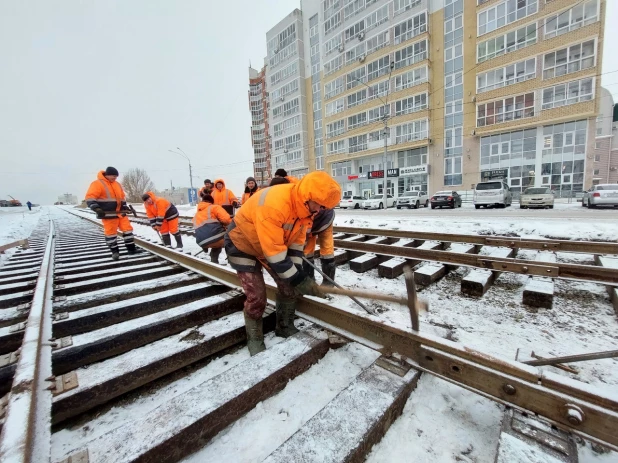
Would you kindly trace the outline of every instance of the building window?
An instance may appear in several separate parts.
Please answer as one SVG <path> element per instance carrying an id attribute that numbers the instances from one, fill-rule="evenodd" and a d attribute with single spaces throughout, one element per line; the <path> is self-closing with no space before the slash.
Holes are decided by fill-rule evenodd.
<path id="1" fill-rule="evenodd" d="M 279 139 L 274 141 L 274 147 L 275 151 L 283 149 L 288 150 L 297 149 L 295 148 L 300 148 L 301 144 L 301 134 L 294 134 L 283 139 Z"/>
<path id="2" fill-rule="evenodd" d="M 424 120 L 414 121 L 401 125 L 396 126 L 396 143 L 401 143 L 420 140 L 428 138 L 428 122 L 425 118 Z"/>
<path id="3" fill-rule="evenodd" d="M 332 138 L 339 135 L 344 133 L 345 129 L 345 120 L 341 120 L 331 123 L 327 124 L 327 129 L 326 134 L 327 138 Z"/>
<path id="4" fill-rule="evenodd" d="M 343 39 L 344 37 L 344 42 L 348 42 L 364 31 L 365 27 L 365 19 L 363 19 L 344 30 Z"/>
<path id="5" fill-rule="evenodd" d="M 570 47 L 558 50 L 544 55 L 543 70 L 543 78 L 546 79 L 557 77 L 593 67 L 595 64 L 595 40 L 590 40 L 583 43 L 570 46 Z"/>
<path id="6" fill-rule="evenodd" d="M 536 77 L 536 58 L 532 58 L 527 60 L 522 61 L 509 65 L 505 67 L 492 70 L 477 76 L 477 93 L 480 93 L 532 79 Z"/>
<path id="7" fill-rule="evenodd" d="M 415 69 L 411 70 L 403 74 L 396 76 L 395 81 L 395 91 L 400 91 L 411 87 L 427 81 L 427 67 L 422 67 Z"/>
<path id="8" fill-rule="evenodd" d="M 596 162 L 600 162 L 601 158 L 602 157 L 598 154 L 597 153 L 594 157 L 594 161 Z M 595 146 L 596 149 L 598 149 L 601 147 L 599 146 Z M 599 145 L 601 144 L 597 142 L 595 145 Z"/>
<path id="9" fill-rule="evenodd" d="M 316 157 L 316 170 L 324 170 L 324 160 L 323 156 L 318 156 L 320 157 Z"/>
<path id="10" fill-rule="evenodd" d="M 344 90 L 343 83 L 343 79 L 344 78 L 340 77 L 324 85 L 324 98 L 327 99 L 331 98 L 343 92 Z"/>
<path id="11" fill-rule="evenodd" d="M 427 12 L 423 12 L 395 26 L 394 29 L 394 44 L 396 45 L 410 39 L 427 31 Z"/>
<path id="12" fill-rule="evenodd" d="M 273 108 L 273 118 L 277 118 L 281 116 L 285 117 L 299 112 L 299 98 L 294 98 L 294 99 L 283 104 Z"/>
<path id="13" fill-rule="evenodd" d="M 396 111 L 395 115 L 397 116 L 407 114 L 418 111 L 422 110 L 427 109 L 427 93 L 421 94 L 409 97 L 402 100 L 396 101 Z"/>
<path id="14" fill-rule="evenodd" d="M 506 0 L 478 13 L 478 36 L 488 33 L 533 14 L 537 13 L 537 0 Z"/>
<path id="15" fill-rule="evenodd" d="M 343 55 L 339 55 L 333 59 L 328 62 L 327 61 L 324 65 L 324 76 L 330 75 L 343 67 L 344 63 Z"/>
<path id="16" fill-rule="evenodd" d="M 346 75 L 346 87 L 348 90 L 353 88 L 362 83 L 366 82 L 366 70 L 365 65 L 351 72 Z"/>
<path id="17" fill-rule="evenodd" d="M 575 192 L 582 191 L 583 187 L 587 131 L 588 122 L 584 120 L 574 122 L 570 122 L 543 127 L 542 175 L 550 177 L 550 184 L 552 189 L 558 191 L 571 191 Z"/>
<path id="18" fill-rule="evenodd" d="M 362 151 L 367 150 L 367 134 L 355 136 L 348 139 L 348 146 L 349 144 L 348 153 L 354 153 Z"/>
<path id="19" fill-rule="evenodd" d="M 348 117 L 348 130 L 354 129 L 355 128 L 359 126 L 367 124 L 367 112 L 363 112 L 358 114 Z"/>
<path id="20" fill-rule="evenodd" d="M 543 90 L 543 100 L 542 109 L 550 109 L 562 106 L 574 104 L 585 101 L 589 101 L 593 99 L 594 78 L 587 78 L 580 80 L 566 83 L 547 88 Z"/>
<path id="21" fill-rule="evenodd" d="M 344 10 L 344 21 L 346 21 L 356 14 L 361 11 L 365 8 L 365 0 L 346 0 Z"/>
<path id="22" fill-rule="evenodd" d="M 535 44 L 537 40 L 537 24 L 533 23 L 502 35 L 495 37 L 483 42 L 479 43 L 477 47 L 477 62 L 480 63 L 492 58 Z"/>
<path id="23" fill-rule="evenodd" d="M 368 55 L 388 45 L 389 43 L 389 31 L 387 30 L 380 33 L 366 40 L 366 54 Z"/>
<path id="24" fill-rule="evenodd" d="M 325 19 L 324 23 L 324 27 L 325 35 L 327 35 L 331 32 L 336 28 L 341 25 L 341 11 L 337 11 L 337 12 L 327 19 Z"/>
<path id="25" fill-rule="evenodd" d="M 368 122 L 371 123 L 376 122 L 383 119 L 385 114 L 389 114 L 389 106 L 382 106 L 368 110 Z"/>
<path id="26" fill-rule="evenodd" d="M 367 90 L 363 89 L 347 96 L 347 108 L 349 109 L 354 107 L 363 103 L 367 100 Z"/>
<path id="27" fill-rule="evenodd" d="M 482 127 L 520 119 L 532 117 L 535 115 L 534 106 L 534 92 L 487 103 L 477 105 L 477 127 Z"/>
<path id="28" fill-rule="evenodd" d="M 534 169 L 536 155 L 537 129 L 528 129 L 517 131 L 504 133 L 481 138 L 481 170 L 509 168 L 509 178 L 522 178 L 529 177 L 529 171 Z M 527 187 L 528 181 L 524 180 L 522 184 Z"/>
<path id="29" fill-rule="evenodd" d="M 404 12 L 421 3 L 421 0 L 394 0 L 394 15 L 397 15 Z"/>
<path id="30" fill-rule="evenodd" d="M 544 22 L 545 26 L 545 39 L 549 38 L 569 32 L 597 21 L 599 19 L 598 12 L 598 0 L 589 0 L 585 2 L 580 2 L 575 6 L 558 14 L 547 17 Z"/>
<path id="31" fill-rule="evenodd" d="M 390 63 L 390 59 L 389 54 L 367 65 L 367 80 L 370 81 L 388 73 Z"/>
<path id="32" fill-rule="evenodd" d="M 384 6 L 370 14 L 365 18 L 365 24 L 367 30 L 374 28 L 387 21 L 388 21 L 388 5 L 384 5 Z"/>
<path id="33" fill-rule="evenodd" d="M 428 148 L 426 147 L 419 148 L 408 150 L 398 152 L 398 167 L 412 167 L 427 164 L 427 158 Z"/>
<path id="34" fill-rule="evenodd" d="M 389 86 L 389 79 L 381 82 L 370 85 L 367 91 L 367 100 L 370 101 L 377 98 L 385 96 L 388 92 Z"/>
<path id="35" fill-rule="evenodd" d="M 601 128 L 597 128 L 596 131 L 596 135 L 599 136 L 603 135 L 603 129 Z"/>
<path id="36" fill-rule="evenodd" d="M 339 47 L 343 44 L 342 34 L 337 34 L 332 38 L 325 43 L 324 47 L 325 51 L 325 55 L 327 55 L 334 51 L 338 51 Z"/>
<path id="37" fill-rule="evenodd" d="M 600 169 L 594 169 L 593 171 L 593 175 L 599 175 L 600 173 Z"/>
<path id="38" fill-rule="evenodd" d="M 299 79 L 295 79 L 287 84 L 271 92 L 270 93 L 271 102 L 274 103 L 284 100 L 286 96 L 297 91 L 299 88 Z"/>
<path id="39" fill-rule="evenodd" d="M 427 59 L 427 40 L 423 40 L 395 52 L 395 69 L 397 69 L 408 66 L 423 60 Z"/>
<path id="40" fill-rule="evenodd" d="M 346 162 L 331 163 L 331 173 L 333 177 L 346 176 L 352 174 L 352 161 L 344 161 Z"/>
<path id="41" fill-rule="evenodd" d="M 340 140 L 332 143 L 328 143 L 327 147 L 328 149 L 328 154 L 331 155 L 342 153 L 346 151 L 346 149 L 345 140 Z"/>
<path id="42" fill-rule="evenodd" d="M 334 101 L 326 104 L 326 117 L 328 117 L 343 111 L 344 109 L 344 98 L 340 98 L 340 99 Z"/>
<path id="43" fill-rule="evenodd" d="M 298 63 L 294 62 L 274 74 L 270 77 L 271 85 L 275 85 L 281 81 L 285 80 L 298 72 Z"/>
<path id="44" fill-rule="evenodd" d="M 363 42 L 358 45 L 346 51 L 345 56 L 345 64 L 348 65 L 354 62 L 358 59 L 365 54 L 365 42 Z"/>
<path id="45" fill-rule="evenodd" d="M 462 185 L 462 157 L 460 156 L 455 157 L 445 158 L 444 163 L 444 173 L 445 171 L 444 180 L 444 185 Z"/>
<path id="46" fill-rule="evenodd" d="M 300 125 L 300 116 L 295 116 L 293 117 L 273 126 L 274 132 L 275 137 L 283 135 L 285 132 L 290 130 Z"/>

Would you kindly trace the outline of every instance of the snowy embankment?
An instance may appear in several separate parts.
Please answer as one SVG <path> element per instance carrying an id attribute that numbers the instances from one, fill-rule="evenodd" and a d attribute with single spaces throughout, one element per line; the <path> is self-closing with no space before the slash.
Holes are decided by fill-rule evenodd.
<path id="1" fill-rule="evenodd" d="M 42 207 L 35 207 L 30 212 L 27 207 L 4 207 L 0 209 L 0 246 L 22 239 L 28 238 L 38 222 L 42 214 Z M 6 260 L 14 251 L 12 248 L 5 253 L 0 255 L 0 264 Z"/>

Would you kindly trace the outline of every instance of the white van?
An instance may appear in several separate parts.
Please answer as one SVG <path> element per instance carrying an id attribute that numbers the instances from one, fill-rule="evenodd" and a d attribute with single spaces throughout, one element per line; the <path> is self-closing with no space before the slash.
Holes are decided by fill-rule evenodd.
<path id="1" fill-rule="evenodd" d="M 473 202 L 477 210 L 482 206 L 486 207 L 494 206 L 503 207 L 511 206 L 512 202 L 512 194 L 505 180 L 501 179 L 477 183 L 474 191 Z"/>

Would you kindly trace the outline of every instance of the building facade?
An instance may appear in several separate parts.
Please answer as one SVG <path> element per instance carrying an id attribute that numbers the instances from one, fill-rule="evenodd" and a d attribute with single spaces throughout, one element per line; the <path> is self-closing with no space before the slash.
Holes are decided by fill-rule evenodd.
<path id="1" fill-rule="evenodd" d="M 618 183 L 618 122 L 614 116 L 615 112 L 613 98 L 610 92 L 606 89 L 602 87 L 600 98 L 600 113 L 597 119 L 592 184 L 614 183 Z"/>
<path id="2" fill-rule="evenodd" d="M 272 178 L 272 172 L 269 137 L 268 98 L 266 75 L 266 65 L 259 72 L 251 67 L 249 69 L 249 92 L 248 96 L 252 122 L 251 131 L 251 138 L 254 155 L 254 177 L 259 186 L 263 187 L 267 186 Z"/>
<path id="3" fill-rule="evenodd" d="M 327 169 L 340 183 L 344 192 L 356 195 L 382 194 L 383 187 L 396 196 L 408 190 L 470 190 L 491 172 L 502 172 L 515 194 L 532 185 L 551 187 L 558 195 L 569 196 L 587 189 L 593 182 L 597 124 L 601 99 L 603 28 L 607 0 L 304 0 L 302 14 L 297 10 L 268 33 L 268 61 L 274 58 L 274 36 L 295 23 L 299 69 L 299 125 L 307 127 L 306 142 L 301 131 L 300 142 L 307 149 L 304 169 Z M 291 63 L 287 62 L 266 72 L 271 76 Z M 272 142 L 285 146 L 276 132 Z M 275 123 L 272 97 L 269 119 Z"/>

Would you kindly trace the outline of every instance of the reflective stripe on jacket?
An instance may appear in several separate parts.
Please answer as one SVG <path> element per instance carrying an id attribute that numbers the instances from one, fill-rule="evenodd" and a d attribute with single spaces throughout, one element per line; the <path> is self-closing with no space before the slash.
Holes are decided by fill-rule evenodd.
<path id="1" fill-rule="evenodd" d="M 145 210 L 152 226 L 156 225 L 161 226 L 164 220 L 171 220 L 178 217 L 179 215 L 177 208 L 169 201 L 161 197 L 157 197 L 151 192 L 146 192 L 152 200 L 154 204 L 152 205 L 144 203 Z"/>
<path id="2" fill-rule="evenodd" d="M 123 188 L 118 181 L 110 182 L 104 175 L 104 171 L 100 171 L 97 176 L 97 180 L 92 182 L 86 194 L 86 202 L 89 208 L 93 209 L 100 208 L 107 213 L 112 213 L 109 218 L 114 218 L 118 215 L 113 213 L 128 209 Z"/>
<path id="3" fill-rule="evenodd" d="M 213 247 L 222 247 L 226 227 L 230 224 L 232 220 L 228 213 L 220 206 L 204 202 L 198 203 L 198 210 L 193 219 L 195 231 L 195 236 L 197 244 L 201 246 Z"/>

